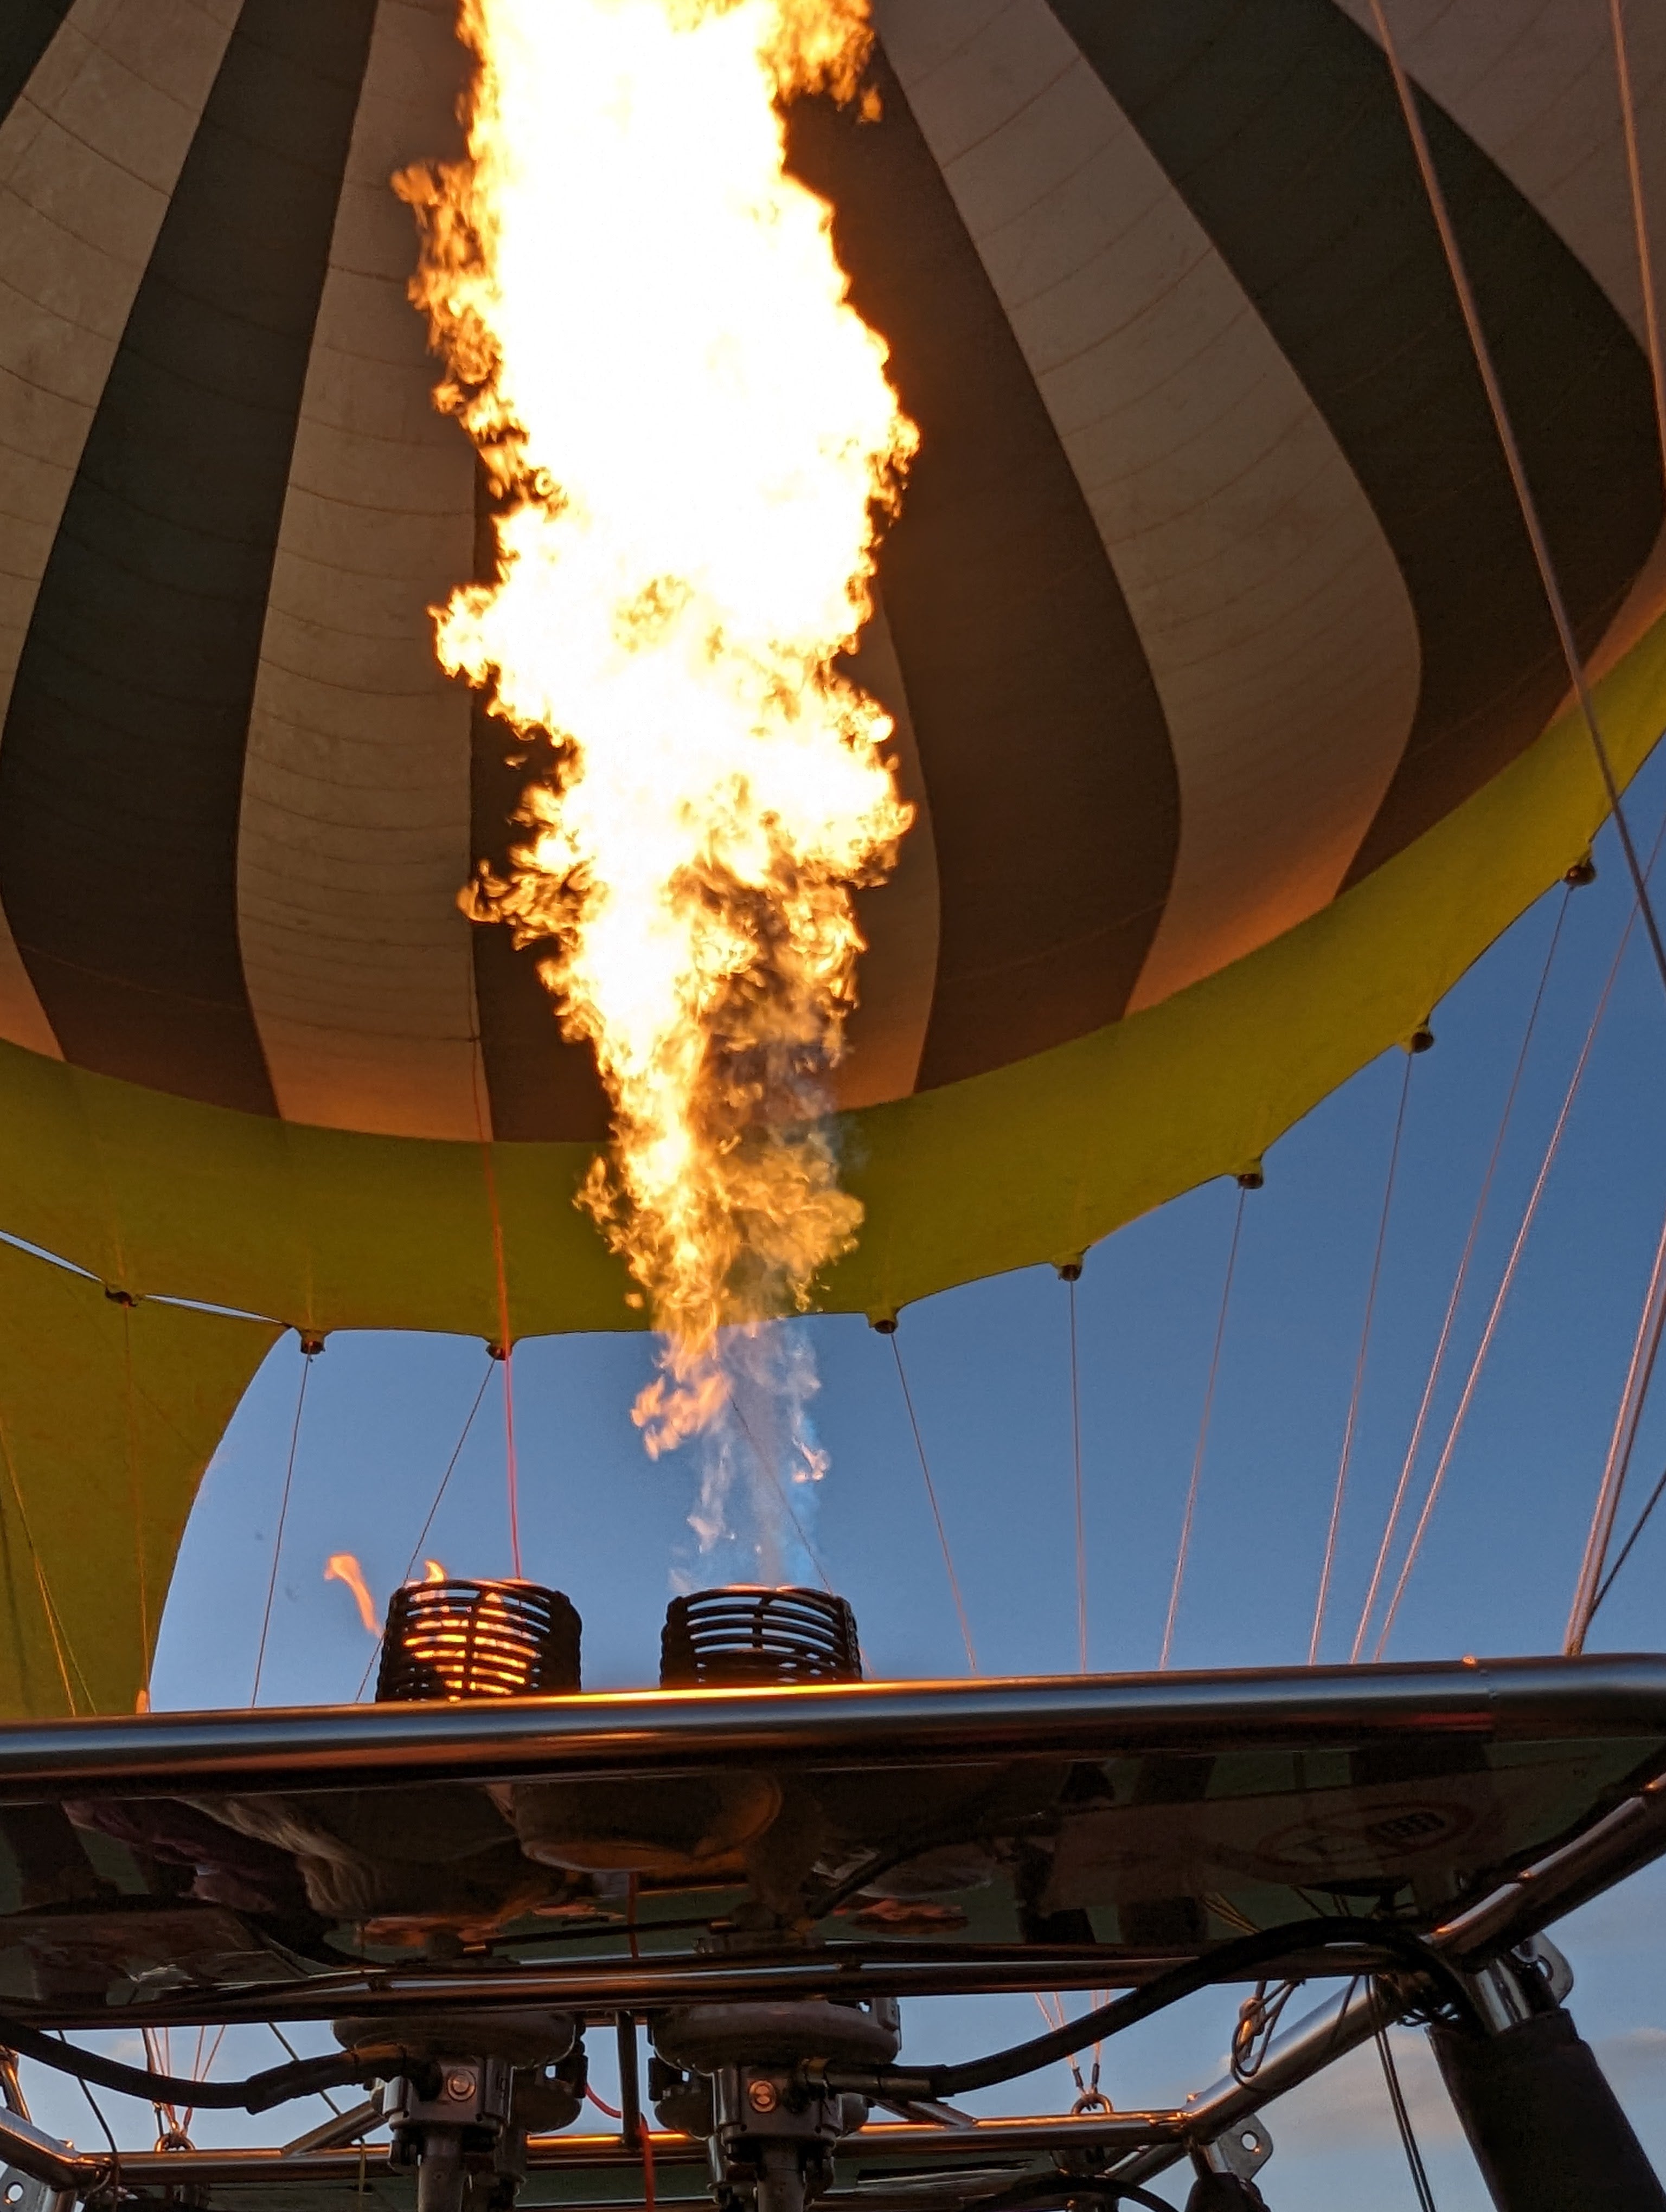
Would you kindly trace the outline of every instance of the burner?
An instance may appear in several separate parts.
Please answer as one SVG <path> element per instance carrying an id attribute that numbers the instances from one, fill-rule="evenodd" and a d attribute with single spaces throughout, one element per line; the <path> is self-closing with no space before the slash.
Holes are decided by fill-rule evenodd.
<path id="1" fill-rule="evenodd" d="M 526 1581 L 479 1581 L 459 1579 L 405 1584 L 395 1593 L 389 1606 L 376 1692 L 378 1702 L 423 1702 L 569 1692 L 580 1689 L 581 1617 L 565 1595 Z"/>
<path id="2" fill-rule="evenodd" d="M 862 1669 L 856 1624 L 852 1608 L 843 1598 L 808 1588 L 769 1588 L 739 1585 L 698 1592 L 672 1601 L 662 1635 L 661 1687 L 675 1688 L 860 1680 Z"/>

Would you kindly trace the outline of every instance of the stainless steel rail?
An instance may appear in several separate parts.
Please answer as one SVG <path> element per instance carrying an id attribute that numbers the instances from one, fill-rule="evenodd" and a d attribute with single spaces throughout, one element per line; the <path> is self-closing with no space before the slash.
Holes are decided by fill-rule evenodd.
<path id="1" fill-rule="evenodd" d="M 870 2124 L 841 2146 L 841 2160 L 947 2159 L 958 2163 L 1031 2158 L 1073 2145 L 1113 2149 L 1180 2143 L 1189 2117 L 1177 2111 L 1158 2111 L 1079 2118 L 1047 2117 L 988 2120 L 965 2129 L 885 2123 Z M 356 2185 L 362 2173 L 374 2177 L 386 2170 L 386 2145 L 372 2147 L 364 2158 L 356 2148 L 291 2153 L 271 2148 L 122 2153 L 123 2179 L 142 2186 Z M 79 2153 L 12 2115 L 0 2114 L 0 2159 L 56 2188 L 84 2188 L 106 2174 L 109 2156 Z M 641 2155 L 613 2132 L 532 2137 L 526 2147 L 529 2173 L 641 2168 Z M 656 2168 L 706 2167 L 706 2147 L 690 2138 L 655 2131 L 652 2138 Z"/>
<path id="2" fill-rule="evenodd" d="M 1666 1656 L 1604 1656 L 966 1682 L 798 1686 L 723 1692 L 635 1692 L 545 1698 L 92 1718 L 0 1727 L 0 1800 L 342 1787 L 438 1778 L 480 1779 L 555 1774 L 614 1778 L 759 1763 L 823 1769 L 1101 1756 L 1118 1753 L 1369 1741 L 1419 1733 L 1547 1739 L 1597 1733 L 1666 1741 Z"/>
<path id="3" fill-rule="evenodd" d="M 987 1683 L 834 1686 L 734 1692 L 649 1692 L 474 1705 L 149 1717 L 0 1728 L 0 1801 L 204 1790 L 315 1788 L 533 1774 L 637 1775 L 761 1763 L 821 1769 L 1281 1745 L 1357 1743 L 1432 1733 L 1499 1740 L 1635 1735 L 1639 1763 L 1666 1742 L 1666 1657 L 1606 1657 Z M 1087 1947 L 888 1946 L 881 1942 L 773 1958 L 572 1959 L 488 1972 L 347 1971 L 283 1987 L 191 1992 L 153 2004 L 51 2015 L 62 2026 L 313 2019 L 410 2007 L 552 2004 L 602 2013 L 679 2001 L 846 1991 L 897 1994 L 1136 1984 L 1176 1963 L 1177 1953 L 1135 1957 Z M 842 2156 L 940 2160 L 970 2177 L 967 2160 L 1037 2158 L 1075 2143 L 1125 2152 L 1116 2173 L 1135 2180 L 1157 2173 L 1370 2038 L 1393 2002 L 1356 1988 L 1274 2040 L 1251 2083 L 1224 2081 L 1179 2112 L 982 2123 L 968 2130 L 879 2124 L 848 2142 Z M 1468 1966 L 1495 1954 L 1666 1850 L 1666 1776 L 1663 1775 L 1559 1850 L 1520 1869 L 1435 1931 L 1439 1948 Z M 123 2172 L 137 2185 L 357 2183 L 365 2154 L 351 2149 L 124 2154 Z M 105 2156 L 75 2152 L 10 2112 L 0 2114 L 0 2158 L 55 2190 L 88 2189 L 106 2172 Z M 617 2136 L 568 2136 L 532 2144 L 532 2171 L 568 2172 L 639 2162 Z M 703 2146 L 666 2136 L 655 2138 L 656 2159 L 673 2166 L 704 2164 Z M 879 2206 L 879 2193 L 837 2191 L 829 2205 Z M 1353 1962 L 1333 1954 L 1310 1969 L 1339 1976 Z"/>
<path id="4" fill-rule="evenodd" d="M 1435 1931 L 1432 1941 L 1457 1958 L 1468 1958 L 1508 1947 L 1541 1931 L 1554 1917 L 1569 1911 L 1666 1851 L 1666 1775 L 1656 1778 L 1561 1849 L 1530 1864 Z"/>
<path id="5" fill-rule="evenodd" d="M 1203 2145 L 1214 2142 L 1270 2103 L 1371 2038 L 1378 2027 L 1398 2019 L 1402 2009 L 1375 1985 L 1350 1987 L 1272 2041 L 1254 2075 L 1246 2082 L 1228 2075 L 1186 2105 L 1182 2141 L 1146 2148 L 1113 2169 L 1118 2178 L 1141 2182 L 1176 2165 L 1193 2142 Z"/>
<path id="6" fill-rule="evenodd" d="M 14 2017 L 51 2027 L 83 2031 L 123 2026 L 186 2026 L 304 2021 L 421 2009 L 546 2007 L 585 2013 L 598 2021 L 672 2003 L 732 2002 L 832 1994 L 945 1996 L 1135 1986 L 1196 1955 L 1187 1951 L 1147 1960 L 1108 1950 L 1097 1954 L 1000 1951 L 984 1958 L 887 1960 L 882 1952 L 830 1948 L 772 1960 L 679 1954 L 661 1961 L 623 1960 L 447 1975 L 390 1970 L 346 1978 L 331 1976 L 284 1984 L 247 1984 L 230 1990 L 198 1989 L 122 2007 L 52 2005 L 49 2014 L 15 2005 Z M 1266 1973 L 1337 1974 L 1382 1966 L 1382 1956 L 1340 1948 L 1267 1966 Z"/>
<path id="7" fill-rule="evenodd" d="M 9 2110 L 0 2111 L 0 2161 L 58 2191 L 87 2187 L 108 2170 L 108 2154 L 100 2157 L 84 2155 L 34 2125 L 27 2118 Z"/>

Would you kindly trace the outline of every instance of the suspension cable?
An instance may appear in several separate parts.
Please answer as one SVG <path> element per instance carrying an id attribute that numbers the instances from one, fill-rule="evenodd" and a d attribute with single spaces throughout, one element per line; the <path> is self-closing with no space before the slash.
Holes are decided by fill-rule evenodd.
<path id="1" fill-rule="evenodd" d="M 1371 11 L 1389 67 L 1511 483 L 1576 700 L 1584 720 L 1659 975 L 1666 988 L 1666 947 L 1650 896 L 1573 629 L 1481 319 L 1479 309 L 1433 160 L 1415 94 L 1389 30 L 1383 0 L 1370 0 Z"/>
<path id="2" fill-rule="evenodd" d="M 970 1626 L 928 1462 L 902 1357 L 895 1320 L 882 1333 L 888 1335 L 932 1515 L 933 1519 L 970 1673 L 976 1676 L 978 1668 Z"/>
<path id="3" fill-rule="evenodd" d="M 1309 1665 L 1317 1664 L 1347 1485 L 1357 1435 L 1358 1421 L 1388 1227 L 1389 1220 L 1414 1058 L 1408 1048 L 1393 1130 L 1382 1205 L 1370 1273 L 1359 1346 L 1346 1420 L 1318 1586 L 1308 1656 Z"/>
<path id="4" fill-rule="evenodd" d="M 1666 1220 L 1663 1224 L 1587 1536 L 1564 1643 L 1564 1656 L 1576 1656 L 1583 1650 L 1639 1429 L 1666 1323 Z"/>
<path id="5" fill-rule="evenodd" d="M 489 1355 L 481 1382 L 449 1458 L 400 1578 L 401 1584 L 409 1582 L 423 1548 L 483 1402 L 496 1362 Z M 382 1647 L 380 1638 L 366 1664 L 354 1701 L 362 1699 Z"/>
<path id="6" fill-rule="evenodd" d="M 727 1404 L 751 1449 L 755 1463 L 768 1477 L 786 1518 L 789 1521 L 812 1568 L 827 1593 L 833 1595 L 833 1586 L 819 1554 L 791 1500 L 789 1493 L 772 1456 L 763 1450 L 737 1398 L 732 1393 Z"/>
<path id="7" fill-rule="evenodd" d="M 1374 1648 L 1373 1658 L 1381 1660 L 1447 1474 L 1566 1130 L 1629 942 L 1633 912 L 1627 923 L 1595 1010 L 1503 1272 L 1408 1549 Z"/>
<path id="8" fill-rule="evenodd" d="M 1374 2035 L 1397 2130 L 1407 2159 L 1420 2212 L 1437 2212 L 1435 2202 L 1389 2040 L 1386 2027 L 1379 2021 Z"/>
<path id="9" fill-rule="evenodd" d="M 76 1717 L 78 1708 L 70 1672 L 80 1685 L 88 1714 L 98 1711 L 97 1700 L 92 1695 L 52 1591 L 43 1560 L 33 1533 L 3 1421 L 0 1419 L 0 1453 L 30 1559 L 44 1618 L 64 1697 L 67 1715 Z"/>
<path id="10" fill-rule="evenodd" d="M 1586 1620 L 1587 1630 L 1631 1553 L 1666 1490 L 1666 1470 L 1663 1470 L 1620 1551 L 1596 1592 Z"/>
<path id="11" fill-rule="evenodd" d="M 425 1519 L 414 1543 L 400 1579 L 402 1583 L 410 1581 L 419 1556 L 423 1553 L 431 1529 L 483 1402 L 496 1363 L 489 1353 L 486 1368 L 456 1443 L 447 1462 Z"/>
<path id="12" fill-rule="evenodd" d="M 1074 1528 L 1079 1671 L 1085 1675 L 1089 1670 L 1088 1597 L 1080 1407 L 1077 1300 L 1077 1285 L 1082 1270 L 1079 1261 L 1070 1261 L 1059 1269 L 1067 1290 L 1070 1410 L 1073 1453 Z"/>
<path id="13" fill-rule="evenodd" d="M 302 1335 L 302 1367 L 289 1447 L 269 1579 L 265 1595 L 250 1698 L 251 1709 L 257 1704 L 268 1641 L 295 1464 L 300 1431 L 310 1374 L 319 1341 L 316 1339 Z"/>
<path id="14" fill-rule="evenodd" d="M 302 2063 L 301 2053 L 290 2041 L 276 2022 L 269 2021 L 265 2024 L 290 2059 L 297 2063 Z M 343 2117 L 344 2108 L 327 2090 L 324 2089 L 316 2093 L 335 2117 Z"/>
<path id="15" fill-rule="evenodd" d="M 153 1640 L 150 1626 L 147 1541 L 143 1510 L 143 1485 L 138 1445 L 132 1331 L 135 1306 L 132 1297 L 125 1294 L 116 1301 L 121 1319 L 123 1364 L 124 1445 L 135 1542 L 140 1632 L 140 1648 L 145 1668 L 141 1689 L 148 1699 Z"/>
<path id="16" fill-rule="evenodd" d="M 1666 365 L 1663 362 L 1633 88 L 1621 0 L 1608 0 L 1617 83 L 1639 266 L 1644 322 L 1652 379 L 1663 465 L 1666 471 Z"/>
<path id="17" fill-rule="evenodd" d="M 517 1580 L 522 1577 L 522 1565 L 519 1518 L 519 1490 L 513 1382 L 514 1340 L 511 1328 L 505 1244 L 492 1141 L 487 1127 L 485 1104 L 482 1096 L 483 1048 L 477 1032 L 471 1060 L 471 1080 L 474 1110 L 489 1214 L 499 1329 L 498 1351 L 503 1370 L 507 1511 L 512 1572 Z"/>
<path id="18" fill-rule="evenodd" d="M 1654 1507 L 1652 1498 L 1634 1526 L 1613 1572 L 1605 1577 L 1603 1571 L 1666 1322 L 1666 1222 L 1663 1222 L 1661 1235 L 1592 1515 L 1565 1638 L 1564 1652 L 1571 1656 L 1582 1650 L 1596 1609 Z M 1665 820 L 1657 833 L 1648 865 L 1651 872 L 1666 834 Z M 1615 970 L 1629 938 L 1629 921 L 1616 957 Z"/>
<path id="19" fill-rule="evenodd" d="M 1565 884 L 1519 1048 L 1449 1298 L 1349 1653 L 1350 1664 L 1359 1662 L 1408 1495 L 1435 1394 L 1444 1367 L 1467 1279 L 1565 924 L 1572 885 Z"/>
<path id="20" fill-rule="evenodd" d="M 1199 1486 L 1210 1426 L 1223 1343 L 1239 1247 L 1248 1187 L 1240 1182 L 1227 1256 L 1220 1303 L 1177 1555 L 1158 1663 L 1160 1671 L 1168 1667 L 1192 1534 Z"/>

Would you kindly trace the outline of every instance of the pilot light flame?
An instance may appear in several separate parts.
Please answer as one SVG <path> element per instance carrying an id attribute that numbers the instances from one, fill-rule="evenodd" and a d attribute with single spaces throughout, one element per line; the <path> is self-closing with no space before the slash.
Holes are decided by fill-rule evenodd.
<path id="1" fill-rule="evenodd" d="M 338 1581 L 349 1589 L 357 1607 L 361 1620 L 367 1632 L 374 1637 L 381 1633 L 381 1620 L 368 1588 L 359 1559 L 351 1553 L 344 1553 L 330 1555 L 323 1571 L 325 1581 Z"/>
<path id="2" fill-rule="evenodd" d="M 383 1624 L 358 1558 L 350 1553 L 339 1553 L 328 1557 L 322 1574 L 325 1582 L 339 1582 L 350 1592 L 366 1632 L 374 1638 L 381 1636 Z M 423 1561 L 423 1581 L 432 1583 L 442 1582 L 447 1578 L 445 1566 L 432 1559 Z"/>
<path id="3" fill-rule="evenodd" d="M 461 30 L 476 58 L 466 161 L 402 176 L 423 237 L 416 297 L 450 374 L 437 396 L 474 438 L 496 495 L 496 580 L 458 591 L 436 618 L 440 661 L 487 692 L 514 754 L 533 763 L 520 817 L 527 833 L 502 878 L 483 868 L 465 907 L 535 946 L 565 1035 L 591 1043 L 613 1109 L 614 1143 L 581 1191 L 664 1337 L 660 1373 L 635 1414 L 654 1454 L 733 1417 L 732 1346 L 775 1316 L 805 1309 L 815 1276 L 854 1242 L 861 1207 L 843 1190 L 824 1117 L 861 950 L 851 891 L 885 875 L 911 816 L 893 783 L 891 719 L 838 668 L 870 615 L 875 532 L 895 506 L 916 438 L 887 380 L 885 348 L 848 301 L 826 205 L 786 173 L 784 106 L 802 93 L 855 99 L 869 44 L 866 0 L 462 0 Z"/>

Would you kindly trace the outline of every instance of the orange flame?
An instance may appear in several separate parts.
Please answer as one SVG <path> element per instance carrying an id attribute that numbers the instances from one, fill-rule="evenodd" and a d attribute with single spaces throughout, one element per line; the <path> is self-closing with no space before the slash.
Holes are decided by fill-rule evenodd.
<path id="1" fill-rule="evenodd" d="M 435 1559 L 429 1559 L 423 1562 L 423 1581 L 431 1583 L 443 1583 L 447 1579 L 447 1571 L 443 1565 Z"/>
<path id="2" fill-rule="evenodd" d="M 806 1308 L 816 1274 L 854 1243 L 862 1208 L 842 1189 L 824 1115 L 861 948 L 850 892 L 885 874 L 911 817 L 893 785 L 890 718 L 837 668 L 870 615 L 874 538 L 917 441 L 886 380 L 886 348 L 848 304 L 825 204 L 786 173 L 782 107 L 802 91 L 854 97 L 871 42 L 866 0 L 461 0 L 461 33 L 477 57 L 466 162 L 396 179 L 419 216 L 424 259 L 412 289 L 452 373 L 436 397 L 476 441 L 497 495 L 496 581 L 458 591 L 436 618 L 441 662 L 491 694 L 492 712 L 543 750 L 520 816 L 530 833 L 502 879 L 482 868 L 465 908 L 537 945 L 565 1035 L 591 1042 L 614 1110 L 612 1161 L 597 1161 L 580 1197 L 634 1274 L 666 1346 L 635 1415 L 654 1454 L 715 1419 L 730 1397 L 719 1331 Z"/>
<path id="3" fill-rule="evenodd" d="M 520 1694 L 527 1686 L 529 1652 L 516 1629 L 514 1614 L 499 1591 L 488 1588 L 476 1601 L 436 1616 L 419 1616 L 406 1623 L 402 1638 L 404 1652 L 429 1669 L 449 1698 Z M 425 1577 L 429 1581 L 446 1579 L 442 1574 Z"/>
<path id="4" fill-rule="evenodd" d="M 381 1633 L 381 1622 L 366 1582 L 360 1563 L 355 1555 L 346 1553 L 331 1555 L 324 1569 L 324 1580 L 341 1582 L 352 1594 L 366 1632 L 377 1637 Z"/>

